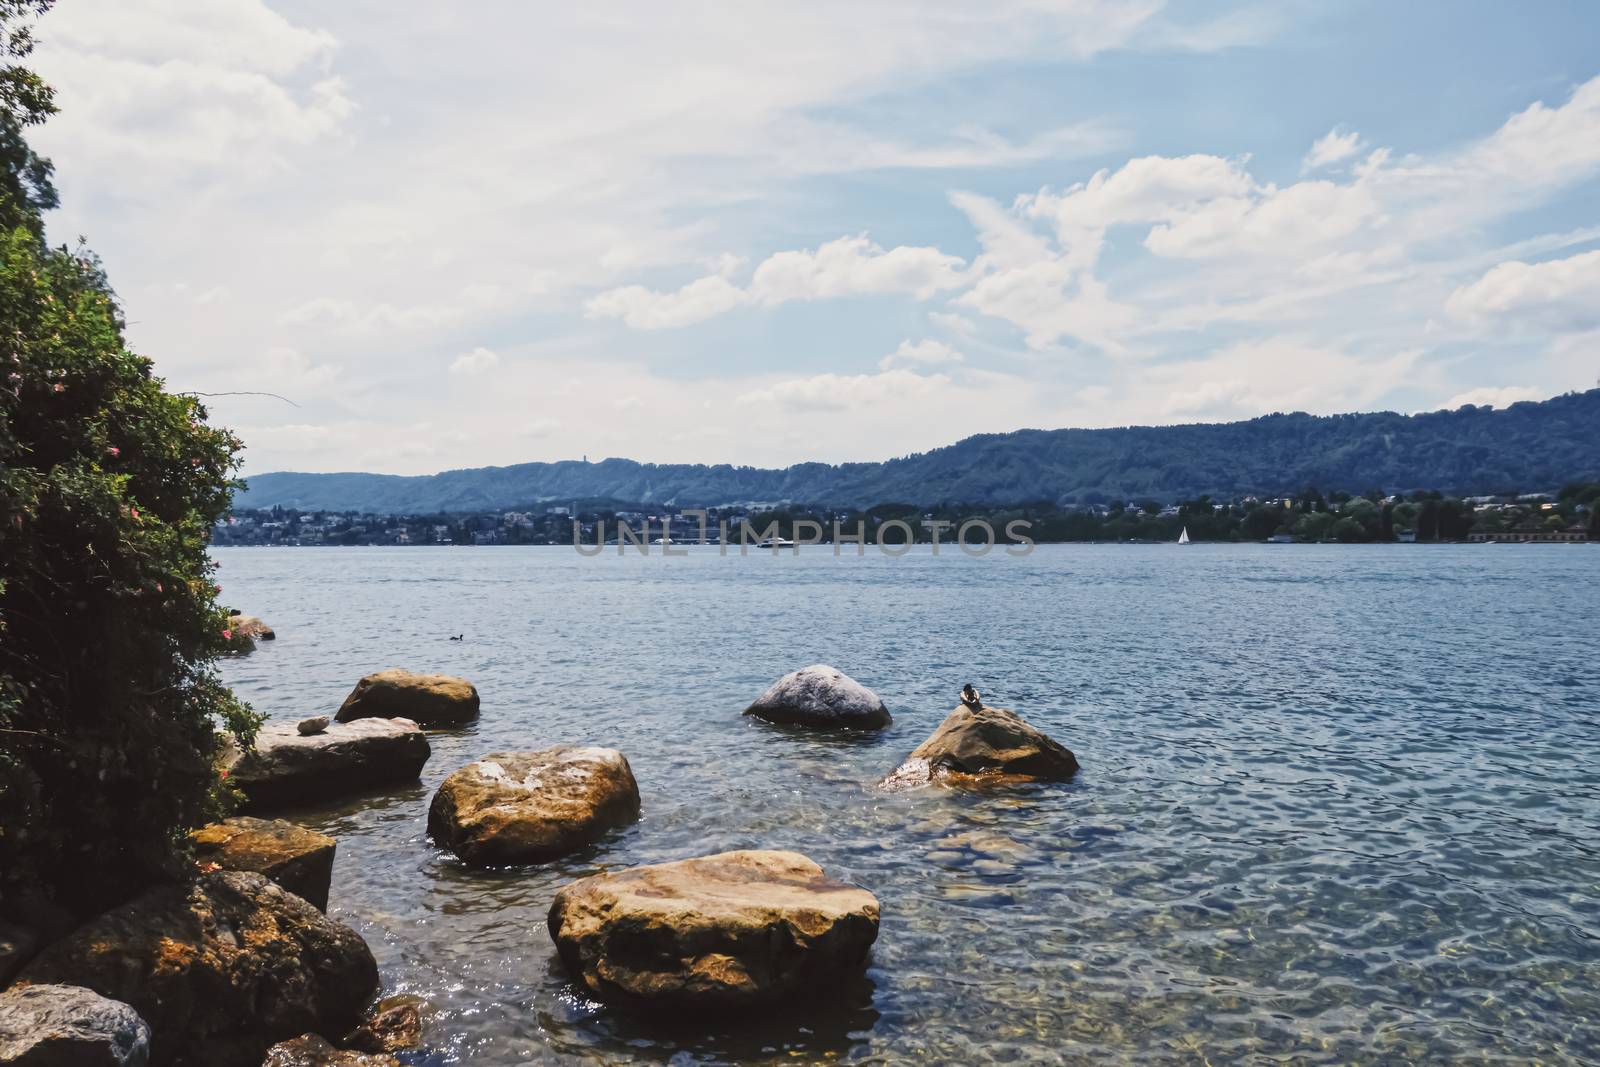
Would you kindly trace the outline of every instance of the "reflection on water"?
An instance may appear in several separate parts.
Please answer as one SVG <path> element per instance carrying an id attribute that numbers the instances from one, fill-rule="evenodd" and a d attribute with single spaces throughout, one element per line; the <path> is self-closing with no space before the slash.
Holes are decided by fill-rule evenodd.
<path id="1" fill-rule="evenodd" d="M 1026 558 L 800 556 L 581 559 L 568 549 L 219 550 L 227 602 L 267 618 L 281 636 L 225 673 L 260 710 L 285 717 L 332 711 L 360 675 L 391 665 L 464 674 L 480 687 L 484 717 L 474 728 L 436 735 L 423 784 L 293 813 L 339 841 L 330 912 L 363 932 L 379 958 L 387 989 L 427 999 L 429 1048 L 412 1063 L 633 1062 L 1233 1062 L 1254 1055 L 1320 1063 L 1488 1060 L 1582 1062 L 1600 1050 L 1600 596 L 1600 549 L 1592 547 L 1192 547 L 1045 546 Z M 665 1024 L 621 1016 L 583 997 L 565 980 L 544 925 L 549 902 L 562 883 L 601 870 L 749 846 L 795 848 L 881 898 L 883 926 L 863 983 L 822 1016 Z M 564 742 L 613 745 L 629 756 L 643 796 L 642 818 L 588 851 L 544 867 L 471 871 L 425 839 L 426 803 L 444 775 L 486 752 Z M 1084 768 L 1072 783 L 968 795 L 931 791 L 886 795 L 872 787 L 949 712 L 965 680 L 1074 748 Z M 813 662 L 830 662 L 879 691 L 896 718 L 880 736 L 835 740 L 743 719 L 739 713 L 775 676 Z"/>

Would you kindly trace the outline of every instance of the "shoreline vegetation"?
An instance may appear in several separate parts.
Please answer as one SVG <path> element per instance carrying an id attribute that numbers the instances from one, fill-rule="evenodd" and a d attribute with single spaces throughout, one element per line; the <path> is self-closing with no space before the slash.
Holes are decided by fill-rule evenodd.
<path id="1" fill-rule="evenodd" d="M 1288 496 L 1215 499 L 1207 496 L 1171 502 L 1143 499 L 1088 505 L 1062 505 L 1046 501 L 1004 508 L 886 503 L 863 509 L 751 504 L 694 509 L 611 501 L 543 502 L 515 510 L 386 515 L 352 511 L 237 508 L 211 531 L 214 546 L 279 546 L 580 545 L 590 554 L 600 543 L 626 552 L 704 544 L 770 549 L 780 542 L 833 545 L 837 529 L 841 549 L 851 552 L 857 535 L 868 545 L 932 544 L 936 535 L 942 544 L 953 546 L 963 523 L 986 522 L 1000 549 L 1026 539 L 1035 543 L 1174 543 L 1185 530 L 1191 542 L 1365 543 L 1507 541 L 1600 542 L 1600 482 L 1574 482 L 1551 492 L 1517 492 L 1460 498 L 1429 490 L 1393 495 L 1376 488 L 1360 495 L 1312 488 Z"/>

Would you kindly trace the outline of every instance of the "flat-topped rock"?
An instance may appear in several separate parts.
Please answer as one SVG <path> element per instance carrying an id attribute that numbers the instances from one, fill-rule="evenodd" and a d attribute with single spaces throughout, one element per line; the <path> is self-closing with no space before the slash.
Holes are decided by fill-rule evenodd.
<path id="1" fill-rule="evenodd" d="M 700 1009 L 788 1006 L 829 995 L 864 967 L 879 926 L 879 901 L 865 889 L 828 879 L 820 867 L 800 853 L 749 849 L 593 876 L 568 885 L 557 894 L 548 916 L 548 926 L 567 971 L 597 998 L 626 1005 Z"/>
<path id="2" fill-rule="evenodd" d="M 204 867 L 211 863 L 224 870 L 260 873 L 287 890 L 300 896 L 322 910 L 326 910 L 336 847 L 335 839 L 287 821 L 240 816 L 201 828 L 190 834 L 196 860 Z"/>
<path id="3" fill-rule="evenodd" d="M 986 706 L 975 708 L 965 704 L 959 705 L 882 785 L 890 789 L 911 788 L 936 782 L 958 785 L 990 781 L 1070 778 L 1079 766 L 1073 753 L 1009 710 Z"/>
<path id="4" fill-rule="evenodd" d="M 641 807 L 638 789 L 629 764 L 620 752 L 606 748 L 563 745 L 536 751 L 494 753 L 455 772 L 442 783 L 430 806 L 428 828 L 435 841 L 472 865 L 491 866 L 544 862 L 598 840 L 607 831 L 635 820 Z"/>
<path id="5" fill-rule="evenodd" d="M 246 796 L 246 809 L 255 810 L 315 802 L 384 785 L 395 785 L 415 781 L 431 752 L 426 736 L 416 723 L 401 719 L 364 719 L 354 722 L 333 724 L 319 734 L 301 735 L 294 721 L 271 721 L 260 727 L 253 749 L 236 758 L 228 768 L 232 780 Z"/>
<path id="6" fill-rule="evenodd" d="M 368 717 L 409 719 L 428 729 L 459 726 L 476 719 L 479 713 L 479 696 L 474 686 L 464 679 L 441 674 L 420 674 L 401 669 L 388 669 L 361 678 L 338 711 L 335 718 L 342 723 Z"/>
<path id="7" fill-rule="evenodd" d="M 831 666 L 819 664 L 803 668 L 779 678 L 743 713 L 776 723 L 821 728 L 880 729 L 890 724 L 892 719 L 883 701 L 870 689 Z"/>
<path id="8" fill-rule="evenodd" d="M 362 1008 L 378 989 L 377 963 L 357 932 L 330 920 L 308 902 L 254 873 L 216 871 L 187 884 L 160 885 L 92 921 L 40 953 L 21 973 L 23 982 L 77 984 L 132 1006 L 151 1027 L 151 1063 L 216 1067 L 258 1067 L 270 1044 L 307 1032 L 342 1033 L 360 1022 Z"/>
<path id="9" fill-rule="evenodd" d="M 150 1059 L 150 1030 L 133 1007 L 77 985 L 40 984 L 15 987 L 0 995 L 0 1065 L 7 1067 L 143 1067 Z"/>

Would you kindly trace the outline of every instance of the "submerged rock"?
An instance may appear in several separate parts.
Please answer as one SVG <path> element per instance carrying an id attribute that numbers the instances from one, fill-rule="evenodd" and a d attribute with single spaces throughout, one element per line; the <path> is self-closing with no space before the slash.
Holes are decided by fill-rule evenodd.
<path id="1" fill-rule="evenodd" d="M 991 780 L 1062 779 L 1071 777 L 1079 768 L 1073 753 L 1008 710 L 986 706 L 977 709 L 961 704 L 943 721 L 933 734 L 913 751 L 905 762 L 881 783 L 891 789 L 911 788 L 936 782 L 955 784 L 976 784 Z"/>
<path id="2" fill-rule="evenodd" d="M 831 666 L 819 664 L 807 667 L 784 676 L 772 684 L 744 713 L 775 723 L 822 728 L 881 729 L 893 721 L 883 701 L 870 689 Z"/>
<path id="3" fill-rule="evenodd" d="M 326 910 L 337 841 L 332 838 L 284 820 L 268 820 L 242 816 L 228 819 L 194 831 L 190 836 L 196 859 L 202 865 L 213 864 L 224 870 L 257 872 L 321 909 Z"/>
<path id="4" fill-rule="evenodd" d="M 568 885 L 557 894 L 548 916 L 548 926 L 567 971 L 597 998 L 625 1004 L 693 1009 L 788 1005 L 837 992 L 843 980 L 861 972 L 879 929 L 879 901 L 865 889 L 828 879 L 818 864 L 795 852 L 754 850 L 727 853 L 597 875 Z"/>
<path id="5" fill-rule="evenodd" d="M 378 786 L 416 781 L 431 752 L 425 733 L 413 722 L 402 719 L 364 719 L 358 722 L 334 724 L 318 735 L 301 735 L 294 722 L 269 722 L 260 728 L 253 748 L 236 759 L 228 769 L 233 781 L 245 795 L 248 810 L 289 806 L 323 800 Z"/>
<path id="6" fill-rule="evenodd" d="M 543 862 L 598 840 L 607 830 L 632 822 L 641 810 L 638 789 L 629 764 L 620 752 L 606 748 L 563 745 L 537 751 L 494 753 L 453 773 L 442 783 L 430 806 L 428 828 L 435 841 L 471 864 L 489 866 Z"/>
<path id="7" fill-rule="evenodd" d="M 269 1049 L 261 1067 L 401 1067 L 400 1061 L 389 1054 L 340 1049 L 315 1033 L 308 1033 L 277 1044 Z"/>
<path id="8" fill-rule="evenodd" d="M 16 987 L 0 995 L 0 1065 L 7 1067 L 144 1067 L 150 1058 L 150 1031 L 133 1007 L 77 985 L 39 984 Z"/>
<path id="9" fill-rule="evenodd" d="M 441 674 L 419 674 L 401 669 L 389 669 L 366 676 L 360 680 L 335 715 L 340 723 L 369 717 L 409 719 L 428 729 L 458 726 L 476 719 L 479 713 L 479 695 L 474 686 L 464 679 Z"/>
<path id="10" fill-rule="evenodd" d="M 369 948 L 354 930 L 328 919 L 309 903 L 257 874 L 217 871 L 189 883 L 158 886 L 93 921 L 43 951 L 22 973 L 23 981 L 75 983 L 131 1005 L 151 1026 L 151 1063 L 220 1067 L 257 1067 L 270 1044 L 309 1031 L 343 1032 L 359 1022 L 362 1008 L 378 989 L 377 967 Z"/>
<path id="11" fill-rule="evenodd" d="M 362 1025 L 344 1036 L 339 1043 L 343 1048 L 372 1053 L 394 1052 L 416 1048 L 421 1044 L 422 1028 L 421 999 L 411 995 L 399 995 L 379 1003 Z"/>
<path id="12" fill-rule="evenodd" d="M 254 641 L 268 641 L 275 640 L 275 632 L 271 627 L 258 617 L 236 613 L 231 613 L 227 623 L 235 638 L 244 638 Z"/>

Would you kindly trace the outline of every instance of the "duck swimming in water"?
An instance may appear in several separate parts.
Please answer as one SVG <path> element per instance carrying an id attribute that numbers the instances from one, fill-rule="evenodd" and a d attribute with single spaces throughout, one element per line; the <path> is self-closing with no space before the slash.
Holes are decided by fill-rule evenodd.
<path id="1" fill-rule="evenodd" d="M 447 640 L 454 641 L 464 641 L 464 634 L 460 634 L 458 635 L 450 636 Z"/>
<path id="2" fill-rule="evenodd" d="M 981 709 L 982 705 L 981 696 L 971 683 L 966 683 L 961 690 L 961 703 L 974 709 Z"/>

